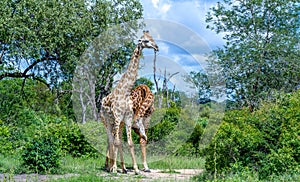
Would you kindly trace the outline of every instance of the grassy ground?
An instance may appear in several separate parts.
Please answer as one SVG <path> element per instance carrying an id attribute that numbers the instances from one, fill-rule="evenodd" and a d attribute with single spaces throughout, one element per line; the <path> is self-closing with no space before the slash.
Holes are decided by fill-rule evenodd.
<path id="1" fill-rule="evenodd" d="M 62 158 L 60 170 L 59 168 L 58 173 L 60 175 L 69 174 L 73 174 L 75 175 L 70 175 L 64 178 L 54 178 L 46 181 L 59 181 L 63 182 L 70 181 L 123 181 L 122 177 L 123 175 L 120 176 L 116 179 L 114 175 L 109 174 L 103 170 L 105 160 L 104 156 L 97 158 L 74 158 L 70 156 L 66 156 Z M 200 158 L 178 157 L 172 156 L 164 157 L 152 156 L 148 156 L 148 164 L 151 169 L 160 169 L 166 172 L 171 173 L 175 171 L 175 169 L 204 169 L 204 159 Z M 6 176 L 13 176 L 22 173 L 26 173 L 22 166 L 18 156 L 7 156 L 9 157 L 0 156 L 0 173 L 4 173 Z M 138 176 L 133 176 L 130 180 L 134 181 L 138 181 L 143 176 L 136 175 Z M 129 162 L 129 163 L 125 165 L 129 168 L 133 165 Z M 128 182 L 128 178 L 125 174 L 124 177 Z M 130 161 L 130 157 L 124 160 L 126 161 Z M 103 173 L 107 173 L 106 177 L 103 177 Z M 139 168 L 143 168 L 141 164 L 139 164 Z M 140 156 L 137 156 L 137 159 L 140 159 Z"/>
<path id="2" fill-rule="evenodd" d="M 102 181 L 140 181 L 143 177 L 138 175 L 134 176 L 130 176 L 130 179 L 127 174 L 116 176 L 109 174 L 103 170 L 104 162 L 104 157 L 94 158 L 74 158 L 70 156 L 62 157 L 61 167 L 58 171 L 58 175 L 72 174 L 61 178 L 56 178 L 57 175 L 50 175 L 54 177 L 46 181 L 57 182 L 76 182 L 85 181 L 90 182 L 97 181 L 101 182 Z M 161 157 L 155 156 L 149 156 L 148 159 L 149 163 L 148 164 L 151 169 L 159 169 L 166 172 L 171 173 L 175 171 L 175 169 L 204 169 L 205 160 L 202 158 L 193 158 L 178 156 Z M 264 181 L 273 181 L 277 182 L 282 181 L 300 181 L 300 170 L 289 173 L 283 174 L 279 176 L 271 176 L 267 179 L 263 180 L 259 179 L 258 174 L 248 171 L 242 171 L 236 174 L 227 174 L 222 176 L 218 176 L 217 179 L 214 179 L 213 175 L 207 176 L 209 175 L 204 173 L 193 178 L 193 181 L 218 181 L 222 182 L 243 181 Z M 13 176 L 22 173 L 26 173 L 22 167 L 21 163 L 18 156 L 7 156 L 5 157 L 0 155 L 0 173 L 5 174 L 7 179 L 13 179 Z M 129 168 L 131 165 L 131 163 L 125 165 Z M 143 168 L 140 164 L 138 168 Z M 104 178 L 103 174 L 107 174 Z"/>

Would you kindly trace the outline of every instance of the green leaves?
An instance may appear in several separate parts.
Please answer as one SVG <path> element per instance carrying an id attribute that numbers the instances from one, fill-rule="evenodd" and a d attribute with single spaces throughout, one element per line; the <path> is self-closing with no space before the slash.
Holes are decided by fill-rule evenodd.
<path id="1" fill-rule="evenodd" d="M 197 89 L 198 93 L 197 102 L 202 104 L 210 101 L 211 94 L 210 83 L 207 75 L 201 72 L 197 72 L 191 71 L 187 77 L 186 76 L 186 81 L 187 81 L 192 84 L 192 87 L 194 87 Z"/>
<path id="2" fill-rule="evenodd" d="M 282 90 L 289 93 L 292 90 L 299 84 L 300 76 L 300 68 L 298 62 L 298 57 L 300 57 L 299 44 L 300 31 L 295 27 L 300 27 L 299 16 L 299 2 L 295 1 L 263 1 L 259 0 L 247 1 L 237 1 L 227 0 L 222 3 L 218 3 L 209 13 L 206 20 L 209 28 L 219 33 L 225 33 L 224 39 L 226 40 L 226 45 L 222 48 L 212 52 L 217 57 L 212 66 L 218 65 L 222 68 L 221 79 L 227 80 L 226 81 L 228 95 L 240 106 L 248 106 L 250 110 L 258 107 L 260 100 L 267 98 L 271 99 L 273 90 Z"/>
<path id="3" fill-rule="evenodd" d="M 3 122 L 0 118 L 0 154 L 9 154 L 12 150 L 13 149 L 13 145 L 11 141 L 9 140 L 11 133 L 9 131 L 9 127 L 3 124 Z"/>
<path id="4" fill-rule="evenodd" d="M 206 157 L 206 169 L 211 172 L 215 172 L 216 169 L 218 173 L 227 172 L 241 172 L 239 171 L 233 171 L 236 169 L 241 170 L 246 168 L 258 172 L 260 178 L 266 178 L 273 174 L 277 175 L 294 169 L 300 164 L 300 152 L 300 139 L 299 141 L 300 132 L 299 111 L 300 95 L 299 91 L 289 95 L 281 96 L 276 103 L 265 103 L 263 107 L 251 113 L 247 109 L 230 111 L 226 113 L 221 126 L 209 147 L 205 151 Z"/>
<path id="5" fill-rule="evenodd" d="M 24 163 L 23 165 L 30 170 L 34 171 L 36 173 L 51 173 L 56 172 L 58 168 L 60 165 L 60 158 L 61 156 L 59 147 L 58 143 L 53 137 L 47 136 L 39 136 L 32 138 L 32 140 L 28 143 L 27 143 L 25 147 L 22 155 L 22 159 Z"/>
<path id="6" fill-rule="evenodd" d="M 41 1 L 37 0 L 31 0 L 27 1 L 21 1 L 15 2 L 5 1 L 1 2 L 0 8 L 1 12 L 0 29 L 0 53 L 3 64 L 0 67 L 0 80 L 6 77 L 30 77 L 35 78 L 40 77 L 55 85 L 59 80 L 72 78 L 76 63 L 79 57 L 95 37 L 107 29 L 109 25 L 134 20 L 141 18 L 141 6 L 139 2 L 134 0 L 128 1 L 121 0 L 115 1 L 99 1 L 87 3 L 85 0 L 76 0 L 72 1 L 60 0 Z"/>

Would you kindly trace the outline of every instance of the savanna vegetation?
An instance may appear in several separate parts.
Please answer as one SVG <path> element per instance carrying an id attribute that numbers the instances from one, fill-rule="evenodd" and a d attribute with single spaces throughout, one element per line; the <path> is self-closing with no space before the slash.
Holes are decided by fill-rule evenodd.
<path id="1" fill-rule="evenodd" d="M 157 98 L 162 99 L 152 117 L 151 126 L 148 132 L 149 146 L 148 159 L 150 168 L 170 171 L 180 168 L 203 168 L 204 172 L 192 179 L 196 181 L 300 181 L 300 106 L 299 27 L 299 0 L 286 1 L 278 0 L 269 1 L 263 0 L 241 1 L 224 0 L 212 8 L 206 18 L 208 28 L 224 35 L 225 45 L 217 50 L 213 50 L 208 60 L 210 67 L 207 72 L 197 71 L 192 72 L 184 79 L 195 87 L 198 93 L 192 98 L 179 91 L 162 87 L 155 93 Z M 106 139 L 104 129 L 97 117 L 101 99 L 108 94 L 114 83 L 114 76 L 119 73 L 126 67 L 133 49 L 132 33 L 144 26 L 137 20 L 142 18 L 142 7 L 139 1 L 133 0 L 92 1 L 76 0 L 71 1 L 59 0 L 39 1 L 41 0 L 13 1 L 4 0 L 0 5 L 0 171 L 10 176 L 25 173 L 50 174 L 63 174 L 70 173 L 79 175 L 70 177 L 69 181 L 103 181 L 108 180 L 99 176 L 104 165 L 106 144 L 97 141 Z M 130 40 L 117 42 L 117 48 L 101 61 L 93 79 L 94 86 L 86 89 L 86 85 L 74 84 L 79 73 L 75 66 L 83 66 L 80 58 L 92 43 L 96 49 L 101 47 L 96 40 L 99 34 L 105 34 L 107 43 L 114 42 L 113 34 L 107 33 L 110 28 L 131 21 L 131 26 L 122 29 L 120 34 L 128 33 Z M 148 78 L 140 78 L 136 84 L 146 84 L 154 91 L 154 85 Z M 222 102 L 214 101 L 215 96 L 226 91 L 227 100 Z M 90 61 L 97 61 L 101 55 L 92 51 L 94 58 Z M 94 135 L 90 132 L 96 129 L 102 130 Z M 221 84 L 226 84 L 225 90 L 219 90 Z M 134 140 L 138 145 L 138 136 L 134 135 Z M 93 93 L 86 97 L 85 92 Z"/>

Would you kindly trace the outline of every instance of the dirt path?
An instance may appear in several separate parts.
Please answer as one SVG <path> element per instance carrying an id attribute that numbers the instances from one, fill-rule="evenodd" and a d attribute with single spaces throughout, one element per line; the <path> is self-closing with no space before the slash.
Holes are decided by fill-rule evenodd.
<path id="1" fill-rule="evenodd" d="M 192 177 L 204 171 L 201 169 L 177 169 L 171 172 L 154 169 L 152 169 L 150 173 L 143 172 L 142 171 L 140 175 L 135 175 L 134 172 L 130 172 L 127 174 L 121 174 L 119 173 L 115 176 L 109 174 L 104 172 L 98 175 L 108 179 L 109 180 L 115 179 L 119 179 L 131 181 L 147 182 L 154 181 L 188 181 Z M 0 174 L 0 181 L 28 182 L 42 182 L 46 181 L 50 179 L 67 178 L 74 176 L 79 176 L 79 174 L 75 174 L 55 175 L 46 175 L 28 174 L 24 174 L 11 176 L 2 174 Z"/>
<path id="2" fill-rule="evenodd" d="M 133 173 L 135 172 L 130 172 L 127 174 L 118 174 L 116 177 L 108 176 L 110 174 L 103 174 L 100 176 L 104 176 L 111 179 L 116 179 L 120 178 L 123 179 L 127 179 L 130 181 L 148 182 L 153 181 L 189 181 L 189 180 L 191 177 L 201 173 L 204 170 L 200 169 L 178 169 L 174 170 L 171 172 L 160 170 L 155 169 L 151 169 L 151 172 L 141 172 L 141 175 L 137 176 Z"/>

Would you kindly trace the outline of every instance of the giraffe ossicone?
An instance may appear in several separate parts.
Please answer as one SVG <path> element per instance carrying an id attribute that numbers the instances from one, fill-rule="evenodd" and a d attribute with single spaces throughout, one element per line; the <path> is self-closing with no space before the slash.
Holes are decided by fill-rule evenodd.
<path id="1" fill-rule="evenodd" d="M 136 80 L 137 76 L 140 56 L 143 49 L 146 48 L 154 49 L 154 51 L 158 51 L 158 47 L 157 45 L 148 31 L 144 31 L 135 48 L 131 57 L 131 59 L 127 69 L 121 78 L 116 86 L 111 93 L 102 99 L 102 104 L 100 112 L 100 116 L 102 121 L 105 126 L 107 134 L 108 144 L 108 150 L 109 159 L 108 170 L 111 172 L 117 172 L 116 160 L 118 151 L 121 145 L 121 141 L 120 138 L 122 129 L 122 125 L 125 125 L 128 143 L 130 150 L 134 170 L 137 175 L 139 172 L 134 153 L 134 147 L 131 134 L 132 122 L 135 118 L 133 108 L 133 102 L 130 97 L 132 89 Z M 147 140 L 144 127 L 142 120 L 138 119 L 136 121 L 140 131 L 143 138 Z M 120 156 L 123 159 L 122 153 L 121 151 Z"/>

